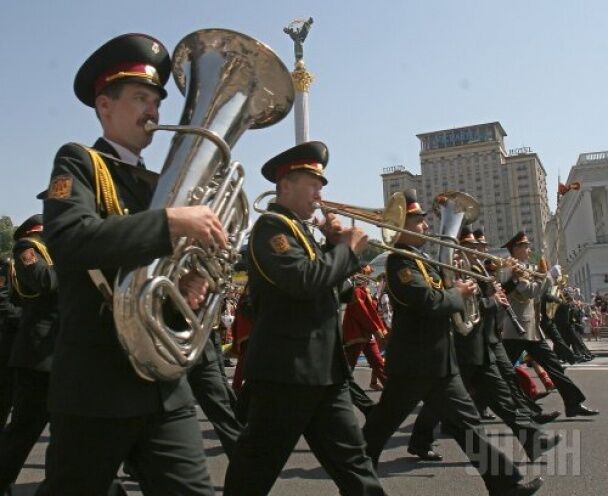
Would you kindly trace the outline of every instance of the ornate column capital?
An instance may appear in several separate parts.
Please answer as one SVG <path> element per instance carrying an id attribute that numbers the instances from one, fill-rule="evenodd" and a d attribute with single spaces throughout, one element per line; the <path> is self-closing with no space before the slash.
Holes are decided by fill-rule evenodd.
<path id="1" fill-rule="evenodd" d="M 301 92 L 309 92 L 310 87 L 314 79 L 313 75 L 307 71 L 303 64 L 298 63 L 295 70 L 291 73 L 294 84 L 296 91 Z"/>

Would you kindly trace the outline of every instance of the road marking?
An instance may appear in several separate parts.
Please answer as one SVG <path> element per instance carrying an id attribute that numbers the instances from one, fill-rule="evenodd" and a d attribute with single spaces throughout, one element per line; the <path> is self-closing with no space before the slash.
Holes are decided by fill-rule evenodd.
<path id="1" fill-rule="evenodd" d="M 586 365 L 578 365 L 570 366 L 566 367 L 566 369 L 579 370 L 588 370 L 603 371 L 608 370 L 608 365 L 598 365 L 588 364 Z"/>

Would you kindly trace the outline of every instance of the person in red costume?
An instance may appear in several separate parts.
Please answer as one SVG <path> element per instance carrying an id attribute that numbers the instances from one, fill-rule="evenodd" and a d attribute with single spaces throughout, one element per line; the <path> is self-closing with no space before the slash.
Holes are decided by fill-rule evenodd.
<path id="1" fill-rule="evenodd" d="M 362 351 L 372 369 L 372 377 L 376 377 L 382 385 L 387 380 L 384 368 L 384 360 L 381 354 L 378 341 L 383 341 L 388 331 L 384 323 L 378 314 L 367 286 L 367 282 L 355 276 L 355 283 L 353 299 L 347 306 L 345 310 L 343 324 L 343 339 L 345 351 L 349 365 L 353 370 Z M 381 387 L 374 387 L 373 379 L 370 387 L 381 389 Z M 366 267 L 360 271 L 365 275 Z"/>

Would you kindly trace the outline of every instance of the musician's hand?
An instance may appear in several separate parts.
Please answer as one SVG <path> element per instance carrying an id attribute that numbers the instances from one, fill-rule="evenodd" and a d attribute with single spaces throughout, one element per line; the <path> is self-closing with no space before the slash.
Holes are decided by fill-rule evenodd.
<path id="1" fill-rule="evenodd" d="M 515 263 L 512 267 L 512 279 L 516 281 L 524 277 L 525 273 L 525 271 L 520 265 L 516 264 Z"/>
<path id="2" fill-rule="evenodd" d="M 339 237 L 339 242 L 348 245 L 355 254 L 358 255 L 362 253 L 367 246 L 368 239 L 368 235 L 364 231 L 359 228 L 354 227 L 354 228 L 342 230 Z"/>
<path id="3" fill-rule="evenodd" d="M 343 230 L 340 220 L 334 215 L 336 214 L 328 213 L 325 218 L 325 222 L 319 225 L 320 230 L 330 244 L 335 245 L 340 242 L 340 235 Z"/>
<path id="4" fill-rule="evenodd" d="M 458 289 L 463 298 L 469 297 L 476 293 L 477 289 L 477 282 L 470 280 L 456 280 L 454 283 L 454 287 Z"/>
<path id="5" fill-rule="evenodd" d="M 509 302 L 506 295 L 501 289 L 500 291 L 496 291 L 494 298 L 497 304 L 501 305 L 503 307 L 507 307 L 509 306 Z"/>
<path id="6" fill-rule="evenodd" d="M 214 243 L 220 248 L 226 248 L 226 236 L 223 227 L 218 218 L 209 207 L 198 205 L 195 206 L 177 207 L 166 208 L 169 227 L 171 238 L 181 237 L 185 236 L 196 240 L 206 247 Z"/>
<path id="7" fill-rule="evenodd" d="M 207 280 L 205 279 L 195 272 L 190 272 L 179 279 L 179 288 L 180 292 L 185 298 L 188 304 L 193 310 L 197 310 L 204 301 L 209 286 Z"/>

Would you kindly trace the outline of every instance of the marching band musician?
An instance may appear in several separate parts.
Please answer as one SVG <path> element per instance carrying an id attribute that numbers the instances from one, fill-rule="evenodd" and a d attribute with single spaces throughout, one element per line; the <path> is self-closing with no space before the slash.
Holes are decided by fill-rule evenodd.
<path id="1" fill-rule="evenodd" d="M 128 456 L 138 475 L 143 495 L 214 495 L 214 488 L 209 478 L 191 391 L 184 376 L 176 381 L 146 381 L 138 376 L 119 344 L 107 285 L 93 283 L 89 270 L 97 272 L 97 280 L 113 281 L 119 268 L 134 268 L 172 253 L 172 238 L 186 236 L 197 240 L 205 247 L 214 241 L 221 249 L 227 245 L 221 223 L 208 207 L 195 206 L 148 210 L 158 175 L 145 170 L 140 159 L 141 150 L 151 142 L 152 136 L 143 127 L 148 120 L 158 122 L 160 101 L 167 95 L 164 86 L 170 74 L 170 59 L 165 47 L 157 40 L 145 34 L 126 34 L 108 41 L 87 59 L 75 77 L 74 90 L 80 101 L 95 110 L 104 134 L 91 148 L 72 143 L 63 146 L 56 155 L 44 204 L 45 239 L 54 261 L 61 289 L 59 296 L 61 327 L 56 346 L 50 385 L 51 436 L 45 468 L 52 496 L 104 495 L 120 465 Z M 181 279 L 180 290 L 191 307 L 196 309 L 205 298 L 207 283 L 192 272 Z"/>
<path id="2" fill-rule="evenodd" d="M 553 319 L 556 327 L 566 346 L 568 351 L 572 354 L 572 357 L 568 356 L 573 363 L 587 361 L 584 354 L 584 350 L 582 349 L 575 333 L 573 318 L 573 300 L 568 288 L 563 288 L 560 292 L 562 299 L 557 308 Z M 562 357 L 558 354 L 560 358 Z"/>
<path id="3" fill-rule="evenodd" d="M 562 278 L 560 265 L 555 265 L 550 268 L 546 281 L 546 286 L 542 292 L 540 304 L 540 313 L 541 317 L 540 322 L 541 328 L 545 334 L 553 342 L 553 350 L 560 360 L 573 364 L 577 362 L 577 358 L 564 340 L 556 325 L 555 320 L 559 306 L 565 302 L 560 286 Z"/>
<path id="4" fill-rule="evenodd" d="M 18 476 L 31 450 L 39 438 L 48 421 L 47 405 L 49 380 L 55 342 L 59 325 L 59 316 L 57 304 L 58 282 L 53 262 L 42 239 L 43 219 L 41 213 L 30 217 L 17 228 L 14 234 L 15 244 L 13 248 L 14 270 L 11 279 L 12 290 L 21 303 L 22 312 L 18 330 L 12 347 L 9 364 L 14 370 L 15 380 L 11 421 L 0 436 L 0 494 L 4 495 Z"/>
<path id="5" fill-rule="evenodd" d="M 565 373 L 564 369 L 553 351 L 547 343 L 542 334 L 535 308 L 535 299 L 540 299 L 543 283 L 530 277 L 525 277 L 522 271 L 516 267 L 513 269 L 511 278 L 503 286 L 513 309 L 519 321 L 526 331 L 524 335 L 518 333 L 509 319 L 503 319 L 503 342 L 506 350 L 513 362 L 519 357 L 524 350 L 545 369 L 554 383 L 564 402 L 567 417 L 598 415 L 598 411 L 589 408 L 583 404 L 585 397 L 582 392 Z M 524 231 L 520 231 L 502 246 L 508 249 L 512 257 L 521 264 L 528 263 L 530 252 L 530 243 Z"/>
<path id="6" fill-rule="evenodd" d="M 14 377 L 14 369 L 8 365 L 15 337 L 18 330 L 21 312 L 21 307 L 15 299 L 11 297 L 14 292 L 11 287 L 10 280 L 14 265 L 12 258 L 6 257 L 0 258 L 0 434 L 4 428 L 13 405 Z"/>
<path id="7" fill-rule="evenodd" d="M 328 150 L 322 142 L 306 142 L 284 151 L 264 164 L 261 174 L 276 186 L 277 198 L 255 224 L 249 240 L 249 285 L 255 319 L 248 345 L 245 374 L 248 403 L 247 423 L 228 466 L 224 490 L 226 496 L 261 496 L 269 492 L 300 437 L 304 436 L 312 451 L 343 494 L 351 496 L 384 494 L 365 449 L 363 437 L 355 417 L 349 392 L 350 371 L 344 354 L 338 316 L 339 300 L 337 287 L 360 268 L 359 256 L 367 244 L 367 237 L 359 228 L 343 229 L 333 215 L 328 214 L 323 230 L 328 244 L 322 250 L 303 222 L 311 218 L 321 198 L 321 189 L 327 182 L 323 174 L 328 160 Z"/>
<path id="8" fill-rule="evenodd" d="M 495 360 L 495 364 L 504 380 L 510 389 L 512 399 L 514 400 L 519 411 L 524 415 L 529 414 L 534 422 L 541 424 L 552 422 L 560 415 L 560 411 L 543 412 L 542 408 L 531 399 L 523 390 L 516 371 L 504 347 L 502 340 L 502 326 L 503 320 L 499 315 L 497 325 L 499 341 L 493 344 L 492 348 Z M 476 250 L 487 254 L 488 248 L 488 244 L 482 227 L 474 230 L 474 235 L 477 242 Z M 489 274 L 494 276 L 498 275 L 496 271 L 499 268 L 489 260 L 485 260 L 484 265 Z"/>
<path id="9" fill-rule="evenodd" d="M 370 455 L 376 464 L 387 441 L 421 400 L 436 413 L 472 462 L 479 471 L 489 493 L 494 496 L 530 495 L 535 493 L 544 482 L 541 477 L 524 484 L 520 482 L 521 474 L 509 459 L 490 443 L 480 422 L 478 411 L 465 388 L 458 369 L 452 335 L 451 314 L 464 310 L 464 298 L 474 295 L 476 284 L 470 281 L 455 280 L 453 288 L 444 289 L 441 277 L 433 265 L 420 260 L 415 260 L 398 253 L 390 253 L 386 263 L 387 285 L 394 311 L 391 335 L 386 352 L 387 383 L 378 404 L 371 412 L 364 427 L 364 432 Z M 415 190 L 406 190 L 407 214 L 404 229 L 425 235 L 429 229 L 425 219 L 426 213 L 417 202 Z M 402 233 L 395 247 L 427 257 L 422 250 L 425 241 L 413 234 Z"/>
<path id="10" fill-rule="evenodd" d="M 459 333 L 454 333 L 456 353 L 463 380 L 469 391 L 474 391 L 477 399 L 488 405 L 511 429 L 521 444 L 529 459 L 533 461 L 545 451 L 549 450 L 561 440 L 561 436 L 557 435 L 550 437 L 545 434 L 539 424 L 532 420 L 532 413 L 528 410 L 519 410 L 509 388 L 496 365 L 495 349 L 499 342 L 500 329 L 502 325 L 501 318 L 504 310 L 508 305 L 508 300 L 498 283 L 493 284 L 488 282 L 478 281 L 481 290 L 476 294 L 480 310 L 480 321 L 466 337 Z M 433 431 L 439 419 L 426 402 L 415 423 L 408 451 L 415 454 L 419 452 L 423 454 L 432 451 Z M 466 248 L 477 249 L 478 243 L 472 231 L 467 225 L 461 229 L 459 243 Z M 473 254 L 464 252 L 472 271 L 484 276 L 488 275 L 480 260 Z"/>

